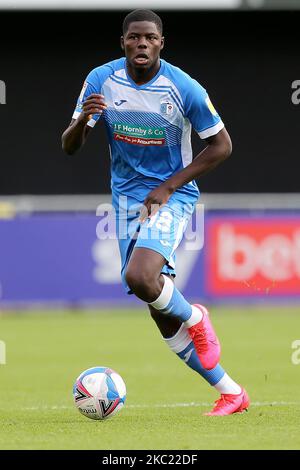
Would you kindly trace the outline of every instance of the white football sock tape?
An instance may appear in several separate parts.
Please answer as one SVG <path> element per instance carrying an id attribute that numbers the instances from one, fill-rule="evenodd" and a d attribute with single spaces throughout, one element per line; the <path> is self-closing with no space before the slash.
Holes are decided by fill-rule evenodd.
<path id="1" fill-rule="evenodd" d="M 173 337 L 169 338 L 163 338 L 166 343 L 170 348 L 173 352 L 178 353 L 182 352 L 192 341 L 186 329 L 184 324 L 182 324 L 177 332 Z"/>
<path id="2" fill-rule="evenodd" d="M 203 314 L 201 310 L 193 305 L 192 306 L 192 312 L 191 316 L 188 320 L 184 322 L 184 324 L 186 328 L 191 328 L 189 327 L 193 326 L 201 321 L 203 317 Z"/>
<path id="3" fill-rule="evenodd" d="M 172 280 L 169 277 L 162 275 L 164 279 L 164 285 L 160 294 L 158 298 L 154 301 L 148 304 L 152 306 L 157 310 L 161 310 L 167 307 L 172 297 L 174 289 L 174 284 Z"/>
<path id="4" fill-rule="evenodd" d="M 224 394 L 236 394 L 236 395 L 241 393 L 241 387 L 229 377 L 227 373 L 225 373 L 221 380 L 216 384 L 215 383 L 214 387 L 219 393 Z"/>

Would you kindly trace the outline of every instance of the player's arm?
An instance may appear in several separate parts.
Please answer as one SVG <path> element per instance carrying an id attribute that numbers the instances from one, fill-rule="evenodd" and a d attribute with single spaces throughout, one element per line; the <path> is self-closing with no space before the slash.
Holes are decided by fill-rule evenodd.
<path id="1" fill-rule="evenodd" d="M 147 217 L 156 213 L 159 207 L 167 202 L 172 194 L 178 189 L 191 181 L 204 175 L 213 169 L 227 158 L 229 157 L 232 151 L 232 145 L 230 137 L 224 126 L 218 133 L 206 139 L 207 147 L 197 155 L 191 163 L 183 169 L 162 183 L 159 187 L 150 192 L 144 202 L 145 209 L 142 214 L 141 221 L 144 221 Z"/>
<path id="2" fill-rule="evenodd" d="M 228 157 L 229 157 L 232 151 L 232 146 L 230 137 L 224 126 L 223 122 L 212 104 L 206 91 L 199 83 L 190 78 L 185 80 L 185 86 L 181 88 L 184 99 L 184 107 L 185 115 L 201 138 L 206 141 L 207 145 L 205 149 L 196 156 L 192 162 L 176 174 L 172 176 L 149 194 L 145 200 L 144 205 L 148 216 L 152 215 L 156 212 L 158 207 L 166 203 L 172 194 L 178 189 L 188 183 L 204 175 L 213 169 Z M 154 212 L 151 208 L 152 204 L 155 207 Z"/>
<path id="3" fill-rule="evenodd" d="M 83 146 L 89 133 L 91 128 L 88 123 L 93 115 L 101 114 L 106 107 L 103 95 L 94 93 L 89 95 L 86 99 L 82 104 L 82 109 L 77 119 L 72 119 L 72 120 L 68 128 L 63 132 L 62 137 L 62 147 L 63 151 L 70 155 L 74 154 L 77 151 Z"/>
<path id="4" fill-rule="evenodd" d="M 164 182 L 163 185 L 169 190 L 171 194 L 179 188 L 193 180 L 198 178 L 206 174 L 212 170 L 232 154 L 232 145 L 230 137 L 225 127 L 214 135 L 204 140 L 208 144 L 204 150 L 199 153 L 188 166 Z"/>

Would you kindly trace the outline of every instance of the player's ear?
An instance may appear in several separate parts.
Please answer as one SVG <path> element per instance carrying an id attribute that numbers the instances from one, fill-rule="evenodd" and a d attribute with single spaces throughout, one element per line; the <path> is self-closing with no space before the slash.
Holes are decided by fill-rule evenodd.
<path id="1" fill-rule="evenodd" d="M 124 48 L 124 37 L 122 36 L 121 35 L 120 40 L 121 49 L 124 50 L 125 46 Z"/>
<path id="2" fill-rule="evenodd" d="M 165 39 L 162 35 L 161 40 L 161 45 L 160 49 L 161 51 L 164 47 L 165 43 Z"/>

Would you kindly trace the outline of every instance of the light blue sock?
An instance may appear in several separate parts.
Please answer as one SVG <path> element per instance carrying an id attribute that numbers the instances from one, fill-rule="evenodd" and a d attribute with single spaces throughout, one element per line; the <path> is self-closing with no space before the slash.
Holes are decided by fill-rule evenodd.
<path id="1" fill-rule="evenodd" d="M 185 322 L 193 317 L 192 325 L 202 320 L 202 314 L 199 309 L 192 309 L 192 306 L 186 300 L 180 292 L 175 286 L 173 282 L 168 276 L 162 275 L 164 279 L 164 285 L 160 295 L 157 299 L 149 304 L 154 308 L 162 313 L 170 315 L 179 318 L 183 322 Z"/>
<path id="2" fill-rule="evenodd" d="M 203 368 L 197 354 L 193 343 L 189 336 L 188 332 L 184 325 L 182 325 L 177 333 L 171 338 L 163 338 L 173 352 L 175 352 L 179 358 L 183 360 L 188 366 L 194 370 L 204 378 L 210 385 L 214 386 L 224 377 L 225 373 L 224 369 L 218 364 L 217 366 L 210 370 Z"/>
<path id="3" fill-rule="evenodd" d="M 176 353 L 179 358 L 183 360 L 188 366 L 200 374 L 209 384 L 213 386 L 217 384 L 221 380 L 225 373 L 224 369 L 218 363 L 213 369 L 209 370 L 203 368 L 201 364 L 192 341 L 182 352 Z"/>

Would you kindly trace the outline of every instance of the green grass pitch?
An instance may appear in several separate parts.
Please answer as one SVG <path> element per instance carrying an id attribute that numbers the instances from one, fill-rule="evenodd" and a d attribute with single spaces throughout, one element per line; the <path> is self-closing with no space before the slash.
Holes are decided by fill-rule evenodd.
<path id="1" fill-rule="evenodd" d="M 245 386 L 253 403 L 247 413 L 220 418 L 203 416 L 218 396 L 215 390 L 182 362 L 165 346 L 155 325 L 145 310 L 105 310 L 94 312 L 35 312 L 20 314 L 0 314 L 0 339 L 6 343 L 6 364 L 0 366 L 0 449 L 171 449 L 176 450 L 197 449 L 300 449 L 300 365 L 292 364 L 292 342 L 300 337 L 300 309 L 295 307 L 211 308 L 211 315 L 222 344 L 222 365 L 233 378 Z M 83 370 L 96 365 L 112 367 L 124 378 L 127 388 L 127 401 L 121 412 L 110 420 L 94 421 L 82 416 L 73 405 L 72 394 L 73 382 Z"/>

